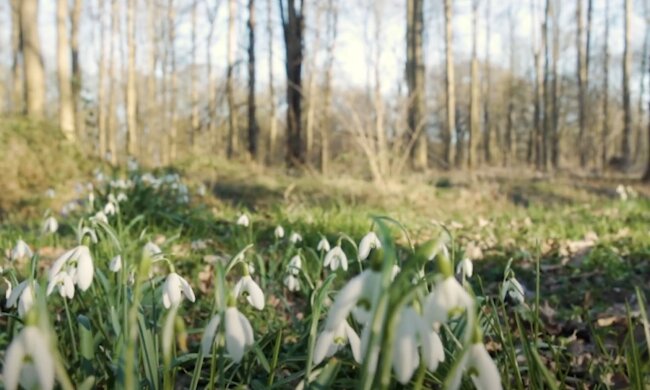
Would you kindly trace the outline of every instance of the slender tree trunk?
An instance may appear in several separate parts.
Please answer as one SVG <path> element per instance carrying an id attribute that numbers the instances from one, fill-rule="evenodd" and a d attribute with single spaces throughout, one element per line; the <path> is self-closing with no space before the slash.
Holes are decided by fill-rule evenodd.
<path id="1" fill-rule="evenodd" d="M 317 75 L 316 67 L 318 54 L 320 47 L 320 29 L 316 28 L 314 32 L 314 37 L 311 43 L 311 53 L 308 70 L 309 68 L 306 92 L 307 90 L 307 111 L 305 127 L 305 158 L 308 163 L 311 164 L 313 152 L 314 137 L 315 115 L 317 103 L 317 88 L 315 87 Z M 316 6 L 315 25 L 320 27 L 321 21 L 321 6 Z"/>
<path id="2" fill-rule="evenodd" d="M 74 0 L 71 16 L 71 45 L 72 71 L 72 91 L 75 119 L 75 127 L 78 139 L 84 143 L 86 136 L 85 116 L 80 96 L 82 87 L 82 75 L 80 59 L 79 35 L 82 6 L 82 0 Z"/>
<path id="3" fill-rule="evenodd" d="M 549 154 L 550 147 L 549 142 L 551 130 L 552 120 L 551 84 L 551 60 L 550 45 L 548 44 L 549 26 L 551 18 L 551 0 L 546 0 L 544 21 L 542 27 L 542 35 L 544 51 L 544 74 L 543 79 L 544 89 L 543 102 L 544 107 L 543 116 L 543 128 L 541 148 L 542 158 L 542 169 L 546 170 L 548 168 Z"/>
<path id="4" fill-rule="evenodd" d="M 221 150 L 221 142 L 220 138 L 217 134 L 216 119 L 216 101 L 217 93 L 215 75 L 213 70 L 212 55 L 213 40 L 216 17 L 218 13 L 218 8 L 212 9 L 206 5 L 209 25 L 209 31 L 206 40 L 206 61 L 207 67 L 208 91 L 208 132 L 209 136 L 214 138 L 213 146 L 215 150 Z"/>
<path id="5" fill-rule="evenodd" d="M 117 94 L 114 80 L 116 80 L 116 66 L 117 52 L 116 47 L 118 43 L 116 42 L 119 37 L 119 0 L 112 0 L 111 13 L 112 20 L 111 23 L 111 34 L 109 58 L 109 107 L 107 115 L 108 149 L 110 156 L 110 161 L 112 165 L 117 165 L 117 115 L 116 111 L 117 101 Z"/>
<path id="6" fill-rule="evenodd" d="M 68 4 L 67 0 L 58 0 L 56 17 L 57 27 L 57 59 L 58 67 L 57 72 L 58 76 L 59 96 L 59 125 L 67 141 L 74 142 L 76 138 L 75 128 L 74 107 L 72 92 L 69 35 L 67 21 L 68 23 Z"/>
<path id="7" fill-rule="evenodd" d="M 382 22 L 383 3 L 378 1 L 374 5 L 373 9 L 374 27 L 374 38 L 375 42 L 374 46 L 374 90 L 375 130 L 377 158 L 377 172 L 374 176 L 375 180 L 380 180 L 382 175 L 389 174 L 389 161 L 388 150 L 385 131 L 385 110 L 384 99 L 382 95 L 382 73 L 381 69 L 382 53 L 382 33 L 383 29 Z"/>
<path id="8" fill-rule="evenodd" d="M 335 0 L 327 0 L 326 31 L 326 52 L 325 75 L 323 98 L 324 104 L 323 114 L 324 112 L 323 122 L 320 127 L 321 148 L 320 159 L 320 165 L 321 173 L 325 175 L 329 173 L 329 157 L 330 151 L 329 138 L 329 134 L 332 130 L 332 123 L 331 119 L 332 115 L 331 103 L 332 87 L 332 78 L 334 59 L 334 53 L 336 41 L 338 20 L 338 5 Z"/>
<path id="9" fill-rule="evenodd" d="M 424 79 L 425 69 L 423 51 L 423 0 L 407 0 L 407 60 L 406 71 L 409 94 L 408 117 L 409 137 L 411 160 L 411 164 L 414 169 L 421 170 L 427 168 L 426 107 L 424 88 Z"/>
<path id="10" fill-rule="evenodd" d="M 591 157 L 593 146 L 592 134 L 590 130 L 591 126 L 591 116 L 589 111 L 588 111 L 591 106 L 589 81 L 590 75 L 590 69 L 591 43 L 593 11 L 593 0 L 588 0 L 587 13 L 586 38 L 584 61 L 583 69 L 584 91 L 584 102 L 582 107 L 584 119 L 584 162 L 583 167 L 587 165 Z"/>
<path id="11" fill-rule="evenodd" d="M 516 143 L 514 131 L 514 118 L 515 86 L 515 35 L 516 21 L 514 13 L 511 8 L 509 11 L 509 33 L 510 41 L 509 54 L 510 70 L 508 92 L 508 96 L 507 119 L 505 139 L 504 162 L 504 166 L 510 166 L 515 159 L 516 161 Z"/>
<path id="12" fill-rule="evenodd" d="M 609 6 L 610 0 L 605 0 L 606 4 L 605 13 L 605 31 L 603 63 L 604 70 L 603 71 L 604 75 L 603 77 L 604 81 L 603 92 L 603 119 L 601 137 L 602 150 L 601 151 L 601 163 L 603 171 L 607 169 L 608 148 L 609 136 L 609 62 L 610 58 L 609 47 Z"/>
<path id="13" fill-rule="evenodd" d="M 272 12 L 273 8 L 272 4 L 273 0 L 267 0 L 267 32 L 268 46 L 269 90 L 269 118 L 270 122 L 269 126 L 267 158 L 267 163 L 272 164 L 275 158 L 277 131 L 276 104 L 274 81 L 273 50 L 273 38 L 274 34 Z"/>
<path id="14" fill-rule="evenodd" d="M 286 158 L 288 167 L 304 164 L 304 152 L 302 142 L 302 126 L 301 122 L 302 112 L 302 75 L 304 35 L 304 17 L 305 13 L 304 0 L 300 0 L 299 10 L 296 6 L 296 0 L 287 0 L 286 11 L 283 0 L 279 0 L 286 53 L 287 97 L 287 153 Z"/>
<path id="15" fill-rule="evenodd" d="M 25 106 L 27 115 L 34 118 L 41 118 L 44 116 L 45 101 L 45 80 L 43 60 L 41 54 L 40 41 L 38 27 L 38 23 L 35 23 L 38 17 L 38 0 L 20 0 L 20 18 L 24 72 L 24 80 Z"/>
<path id="16" fill-rule="evenodd" d="M 127 77 L 126 102 L 126 113 L 128 137 L 127 140 L 127 152 L 130 157 L 138 157 L 138 144 L 137 111 L 137 103 L 135 64 L 136 49 L 135 36 L 135 0 L 128 0 L 127 5 L 127 38 L 128 54 Z"/>
<path id="17" fill-rule="evenodd" d="M 560 41 L 559 24 L 559 16 L 560 12 L 558 2 L 556 2 L 557 8 L 552 8 L 553 18 L 553 46 L 551 71 L 552 73 L 551 95 L 552 125 L 551 123 L 552 146 L 551 155 L 552 165 L 554 169 L 559 169 L 560 145 L 559 120 L 559 107 L 558 84 L 558 65 Z"/>
<path id="18" fill-rule="evenodd" d="M 147 39 L 148 43 L 147 56 L 147 66 L 148 72 L 146 80 L 146 102 L 144 105 L 146 111 L 144 117 L 146 120 L 142 136 L 139 143 L 140 147 L 141 157 L 147 156 L 145 161 L 151 159 L 153 154 L 154 148 L 153 149 L 154 132 L 160 132 L 161 122 L 156 112 L 158 106 L 157 81 L 156 72 L 158 52 L 157 46 L 156 25 L 158 18 L 158 9 L 153 0 L 147 0 L 146 6 L 148 14 L 147 21 Z"/>
<path id="19" fill-rule="evenodd" d="M 11 21 L 12 25 L 11 34 L 12 56 L 12 82 L 11 105 L 13 113 L 21 113 L 24 111 L 23 70 L 22 63 L 23 59 L 22 42 L 20 20 L 20 4 L 19 0 L 11 0 Z"/>
<path id="20" fill-rule="evenodd" d="M 231 160 L 238 151 L 239 135 L 235 102 L 233 78 L 235 62 L 236 38 L 235 24 L 237 8 L 237 0 L 229 0 L 228 25 L 227 60 L 228 61 L 227 68 L 226 90 L 228 106 L 228 117 L 229 129 L 228 138 L 227 157 Z"/>
<path id="21" fill-rule="evenodd" d="M 480 105 L 479 100 L 479 89 L 477 47 L 478 33 L 477 23 L 478 15 L 478 0 L 473 0 L 472 11 L 472 50 L 471 69 L 470 102 L 469 135 L 467 158 L 467 162 L 468 168 L 472 168 L 475 162 L 473 161 L 475 157 L 477 140 L 479 138 L 480 128 L 479 109 Z"/>
<path id="22" fill-rule="evenodd" d="M 648 151 L 646 165 L 645 171 L 643 176 L 642 179 L 645 183 L 650 182 L 650 120 L 647 125 L 647 133 Z M 650 65 L 647 70 L 650 75 Z M 648 108 L 650 111 L 650 101 L 648 104 Z"/>
<path id="23" fill-rule="evenodd" d="M 623 62 L 623 74 L 622 78 L 623 92 L 623 99 L 624 121 L 621 150 L 621 156 L 626 167 L 629 165 L 631 158 L 631 152 L 630 139 L 632 123 L 632 118 L 630 97 L 629 78 L 631 70 L 631 24 L 632 4 L 632 0 L 625 0 L 625 38 Z"/>
<path id="24" fill-rule="evenodd" d="M 585 55 L 583 43 L 583 39 L 584 29 L 582 13 L 582 0 L 577 0 L 576 15 L 577 28 L 576 43 L 577 59 L 576 74 L 578 86 L 579 124 L 578 146 L 580 162 L 580 165 L 583 169 L 586 165 L 587 160 L 586 151 L 585 128 L 586 123 L 585 98 L 585 72 L 584 61 Z"/>
<path id="25" fill-rule="evenodd" d="M 194 150 L 196 134 L 199 129 L 199 103 L 197 83 L 197 33 L 198 23 L 197 19 L 198 7 L 198 0 L 192 0 L 191 22 L 192 26 L 191 33 L 191 50 L 190 89 L 191 111 L 191 120 L 189 132 L 189 141 L 191 149 Z"/>
<path id="26" fill-rule="evenodd" d="M 490 118 L 491 87 L 491 69 L 490 56 L 491 28 L 491 0 L 487 0 L 486 9 L 486 29 L 485 52 L 486 59 L 485 60 L 485 84 L 484 107 L 484 137 L 483 142 L 484 160 L 487 164 L 491 164 L 491 152 L 492 132 Z"/>
<path id="27" fill-rule="evenodd" d="M 531 164 L 534 158 L 536 168 L 541 170 L 542 160 L 541 145 L 542 141 L 543 123 L 543 99 L 544 93 L 543 74 L 541 58 L 541 54 L 544 49 L 544 39 L 542 38 L 540 44 L 537 40 L 537 36 L 536 32 L 538 27 L 536 18 L 535 16 L 532 25 L 533 53 L 535 69 L 535 86 L 534 109 L 534 130 L 529 141 L 528 159 Z M 532 0 L 531 5 L 533 15 L 537 15 L 534 0 Z"/>
<path id="28" fill-rule="evenodd" d="M 106 0 L 99 0 L 98 10 L 100 45 L 100 54 L 98 66 L 98 94 L 97 98 L 98 122 L 98 154 L 100 159 L 104 159 L 107 151 L 107 133 L 106 135 L 107 123 L 106 94 L 105 82 L 106 76 L 106 33 L 105 20 Z"/>
<path id="29" fill-rule="evenodd" d="M 442 139 L 444 146 L 444 161 L 449 168 L 451 161 L 452 140 L 451 133 L 456 129 L 455 112 L 456 108 L 455 97 L 455 90 L 454 86 L 455 82 L 454 71 L 453 46 L 453 26 L 452 22 L 453 0 L 444 0 L 445 24 L 445 46 L 446 68 L 445 87 L 446 85 L 446 105 L 447 123 L 442 135 Z M 456 142 L 462 142 L 457 139 Z"/>
<path id="30" fill-rule="evenodd" d="M 256 114 L 255 89 L 255 4 L 254 0 L 249 0 L 249 19 L 248 24 L 249 40 L 248 55 L 249 59 L 248 66 L 249 81 L 248 102 L 248 150 L 251 157 L 255 161 L 258 157 L 258 139 L 259 129 Z"/>
<path id="31" fill-rule="evenodd" d="M 170 79 L 169 104 L 170 121 L 169 140 L 169 155 L 170 163 L 175 162 L 177 157 L 177 111 L 176 107 L 177 85 L 176 62 L 175 43 L 175 15 L 174 0 L 168 0 L 167 18 L 168 22 L 168 34 L 169 56 L 170 66 L 169 75 Z"/>
<path id="32" fill-rule="evenodd" d="M 635 126 L 636 138 L 633 161 L 637 161 L 641 152 L 643 144 L 644 122 L 645 114 L 643 110 L 643 102 L 645 98 L 645 85 L 647 61 L 648 57 L 648 47 L 650 43 L 650 28 L 648 28 L 648 21 L 650 21 L 647 11 L 647 1 L 644 1 L 644 13 L 646 20 L 646 27 L 644 36 L 644 40 L 642 52 L 641 69 L 639 80 L 639 91 L 637 115 L 637 126 Z M 648 151 L 650 154 L 650 145 L 648 145 Z"/>

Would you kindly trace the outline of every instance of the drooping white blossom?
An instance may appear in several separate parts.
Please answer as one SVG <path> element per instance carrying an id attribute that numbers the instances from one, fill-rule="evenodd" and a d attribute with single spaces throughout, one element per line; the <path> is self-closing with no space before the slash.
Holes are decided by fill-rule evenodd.
<path id="1" fill-rule="evenodd" d="M 322 237 L 317 246 L 317 250 L 320 251 L 325 252 L 329 252 L 331 248 L 327 239 L 328 238 Z"/>
<path id="2" fill-rule="evenodd" d="M 84 245 L 79 245 L 61 255 L 52 265 L 49 271 L 49 281 L 51 282 L 61 272 L 65 272 L 72 277 L 73 281 L 81 291 L 86 291 L 92 283 L 94 276 L 94 269 L 93 260 L 88 247 Z"/>
<path id="3" fill-rule="evenodd" d="M 19 260 L 25 258 L 30 258 L 33 256 L 33 252 L 27 243 L 21 239 L 18 239 L 14 247 L 11 249 L 10 258 L 13 261 Z"/>
<path id="4" fill-rule="evenodd" d="M 372 249 L 381 248 L 381 243 L 375 232 L 370 232 L 364 236 L 360 242 L 358 250 L 358 259 L 363 260 L 367 259 Z"/>
<path id="5" fill-rule="evenodd" d="M 233 288 L 233 294 L 236 298 L 240 295 L 244 295 L 251 306 L 259 310 L 263 309 L 265 305 L 265 298 L 263 293 L 261 289 L 258 284 L 254 281 L 250 275 L 244 275 L 235 285 Z"/>
<path id="6" fill-rule="evenodd" d="M 183 299 L 183 295 L 191 302 L 195 302 L 195 296 L 191 287 L 187 281 L 175 272 L 171 272 L 167 277 L 162 288 L 162 298 L 164 307 L 168 309 L 173 306 L 179 305 Z"/>
<path id="7" fill-rule="evenodd" d="M 55 378 L 55 367 L 54 360 L 49 345 L 48 337 L 38 328 L 34 326 L 26 326 L 21 331 L 13 340 L 7 349 L 5 355 L 3 371 L 3 379 L 4 385 L 7 390 L 14 390 L 18 388 L 19 384 L 24 388 L 30 389 L 37 388 L 48 390 L 54 388 Z"/>
<path id="8" fill-rule="evenodd" d="M 278 225 L 275 229 L 274 232 L 274 236 L 278 239 L 280 239 L 284 237 L 285 233 L 284 229 L 282 226 Z"/>
<path id="9" fill-rule="evenodd" d="M 337 270 L 340 266 L 346 272 L 348 268 L 348 260 L 346 255 L 340 246 L 336 246 L 328 251 L 324 258 L 324 264 L 323 262 L 324 267 L 329 267 L 333 271 Z"/>
<path id="10" fill-rule="evenodd" d="M 359 337 L 346 320 L 344 320 L 334 328 L 330 330 L 326 329 L 320 333 L 316 341 L 313 358 L 314 365 L 317 365 L 326 358 L 333 356 L 336 353 L 348 344 L 349 344 L 354 358 L 357 363 L 361 363 L 362 359 L 361 350 L 360 339 Z"/>
<path id="11" fill-rule="evenodd" d="M 201 343 L 202 352 L 204 356 L 209 355 L 214 343 L 219 326 L 223 324 L 226 342 L 226 350 L 233 361 L 239 363 L 243 357 L 246 348 L 254 345 L 254 333 L 249 321 L 236 307 L 228 307 L 223 314 L 223 319 L 221 314 L 218 314 L 213 317 L 205 328 Z"/>

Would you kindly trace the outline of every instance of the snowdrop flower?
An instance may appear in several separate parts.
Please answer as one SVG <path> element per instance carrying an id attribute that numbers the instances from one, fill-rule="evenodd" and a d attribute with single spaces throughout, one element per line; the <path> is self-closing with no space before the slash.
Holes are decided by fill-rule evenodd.
<path id="1" fill-rule="evenodd" d="M 92 218 L 91 216 L 91 221 L 96 223 L 100 222 L 106 224 L 110 223 L 108 221 L 107 215 L 102 211 L 98 211 Z"/>
<path id="2" fill-rule="evenodd" d="M 153 258 L 155 258 L 162 255 L 162 251 L 160 247 L 154 243 L 150 241 L 144 245 L 143 250 L 144 255 Z"/>
<path id="3" fill-rule="evenodd" d="M 284 237 L 285 233 L 284 229 L 282 226 L 278 225 L 275 229 L 274 232 L 274 236 L 278 239 L 280 239 Z"/>
<path id="4" fill-rule="evenodd" d="M 33 305 L 34 301 L 34 291 L 33 282 L 26 280 L 16 286 L 14 289 L 10 289 L 10 293 L 7 299 L 5 307 L 7 308 L 18 307 L 18 313 L 21 318 L 30 310 Z"/>
<path id="5" fill-rule="evenodd" d="M 47 191 L 46 189 L 45 195 L 46 197 L 51 199 L 55 198 L 56 194 L 55 190 L 51 188 L 50 187 Z"/>
<path id="6" fill-rule="evenodd" d="M 207 190 L 205 185 L 204 184 L 200 184 L 197 189 L 197 194 L 202 197 L 203 197 L 207 194 Z"/>
<path id="7" fill-rule="evenodd" d="M 127 160 L 127 169 L 132 172 L 138 170 L 139 166 L 138 162 L 135 158 L 131 157 Z"/>
<path id="8" fill-rule="evenodd" d="M 25 241 L 19 239 L 16 244 L 11 251 L 10 255 L 10 259 L 13 261 L 18 260 L 24 258 L 30 258 L 34 255 L 32 251 Z"/>
<path id="9" fill-rule="evenodd" d="M 336 270 L 340 267 L 346 272 L 348 268 L 348 261 L 346 255 L 340 246 L 336 246 L 328 251 L 324 259 L 324 266 L 327 267 L 329 266 L 332 271 Z"/>
<path id="10" fill-rule="evenodd" d="M 245 349 L 254 344 L 254 337 L 253 330 L 247 318 L 235 307 L 231 306 L 226 309 L 223 315 L 223 320 L 220 314 L 215 315 L 210 321 L 206 327 L 202 338 L 201 345 L 202 351 L 204 356 L 208 356 L 215 341 L 219 326 L 223 322 L 224 330 L 225 332 L 226 350 L 234 362 L 239 363 L 243 357 Z"/>
<path id="11" fill-rule="evenodd" d="M 72 276 L 66 272 L 60 272 L 52 278 L 48 284 L 46 292 L 47 297 L 51 294 L 57 286 L 58 290 L 61 297 L 71 299 L 74 297 L 75 290 Z"/>
<path id="12" fill-rule="evenodd" d="M 348 344 L 349 344 L 353 354 L 354 359 L 357 363 L 361 363 L 362 359 L 361 350 L 361 345 L 359 337 L 346 320 L 344 320 L 332 330 L 325 330 L 319 334 L 315 345 L 313 359 L 314 364 L 317 365 L 325 359 L 332 356 Z"/>
<path id="13" fill-rule="evenodd" d="M 299 280 L 296 276 L 292 274 L 287 274 L 283 280 L 284 285 L 286 286 L 289 291 L 295 292 L 300 290 L 300 285 Z"/>
<path id="14" fill-rule="evenodd" d="M 250 275 L 244 275 L 235 285 L 233 289 L 233 294 L 236 299 L 241 294 L 245 295 L 250 305 L 259 310 L 263 309 L 265 305 L 265 298 L 263 293 L 261 289 L 257 283 L 252 279 Z"/>
<path id="15" fill-rule="evenodd" d="M 109 270 L 115 273 L 120 271 L 122 267 L 122 260 L 121 255 L 116 255 L 116 256 L 112 258 L 109 264 Z"/>
<path id="16" fill-rule="evenodd" d="M 12 291 L 12 286 L 11 282 L 7 279 L 3 277 L 3 279 L 5 283 L 7 286 L 5 293 L 5 299 L 8 300 L 11 295 Z"/>
<path id="17" fill-rule="evenodd" d="M 401 272 L 401 268 L 397 265 L 395 263 L 392 267 L 391 272 L 391 281 L 394 280 L 397 275 Z"/>
<path id="18" fill-rule="evenodd" d="M 250 223 L 249 217 L 245 214 L 242 214 L 237 220 L 236 224 L 244 227 L 248 227 Z"/>
<path id="19" fill-rule="evenodd" d="M 618 194 L 621 201 L 625 201 L 628 199 L 628 195 L 626 190 L 624 186 L 621 184 L 619 184 L 616 189 L 616 193 Z"/>
<path id="20" fill-rule="evenodd" d="M 420 329 L 419 325 L 421 320 L 418 314 L 410 307 L 405 307 L 400 313 L 397 327 L 393 343 L 392 362 L 393 370 L 399 382 L 402 384 L 408 383 L 414 372 L 420 363 L 420 358 L 418 348 L 418 334 Z"/>
<path id="21" fill-rule="evenodd" d="M 73 281 L 81 291 L 86 291 L 92 283 L 95 275 L 95 269 L 93 265 L 93 259 L 87 246 L 81 245 L 71 249 L 60 256 L 54 262 L 49 272 L 49 279 L 51 284 L 60 272 L 66 273 L 71 276 Z"/>
<path id="22" fill-rule="evenodd" d="M 41 230 L 43 234 L 54 234 L 58 229 L 58 225 L 59 227 L 57 220 L 52 215 L 44 220 Z"/>
<path id="23" fill-rule="evenodd" d="M 333 330 L 339 326 L 341 322 L 346 320 L 351 311 L 356 321 L 364 325 L 370 320 L 371 310 L 374 306 L 379 295 L 381 287 L 381 273 L 368 269 L 349 280 L 347 284 L 338 293 L 329 311 L 325 326 L 325 330 Z"/>
<path id="24" fill-rule="evenodd" d="M 319 251 L 328 252 L 330 251 L 330 245 L 328 241 L 325 237 L 322 237 L 317 246 L 317 250 Z"/>
<path id="25" fill-rule="evenodd" d="M 163 304 L 166 309 L 169 309 L 170 307 L 179 305 L 183 299 L 183 295 L 191 302 L 195 302 L 195 296 L 191 287 L 187 281 L 176 273 L 172 271 L 167 277 L 162 288 L 162 294 Z"/>
<path id="26" fill-rule="evenodd" d="M 473 265 L 472 261 L 468 258 L 466 258 L 459 262 L 456 269 L 456 273 L 462 275 L 463 281 L 466 277 L 468 278 L 472 277 L 473 271 Z"/>
<path id="27" fill-rule="evenodd" d="M 502 286 L 501 291 L 501 299 L 505 301 L 507 297 L 513 300 L 515 304 L 519 305 L 524 303 L 525 297 L 525 292 L 524 288 L 518 280 L 514 276 L 506 280 Z"/>
<path id="28" fill-rule="evenodd" d="M 496 365 L 490 356 L 482 342 L 478 342 L 472 344 L 463 354 L 459 366 L 454 375 L 451 379 L 447 388 L 457 390 L 460 386 L 463 371 L 469 372 L 472 381 L 477 390 L 502 390 L 502 386 L 500 374 Z"/>
<path id="29" fill-rule="evenodd" d="M 424 319 L 420 318 L 419 325 L 420 323 L 420 329 L 421 353 L 424 361 L 428 369 L 432 372 L 436 370 L 439 364 L 445 360 L 445 354 L 442 342 L 438 332 L 433 329 L 430 323 L 428 325 Z"/>
<path id="30" fill-rule="evenodd" d="M 111 201 L 109 201 L 105 206 L 103 210 L 104 214 L 105 214 L 108 216 L 115 215 L 117 211 L 116 208 L 115 203 Z"/>
<path id="31" fill-rule="evenodd" d="M 6 389 L 11 390 L 17 389 L 19 384 L 28 389 L 36 388 L 45 389 L 53 389 L 55 380 L 55 364 L 49 346 L 49 342 L 48 338 L 41 330 L 34 326 L 25 326 L 17 337 L 16 336 L 7 349 L 5 355 L 3 373 L 4 385 Z"/>
<path id="32" fill-rule="evenodd" d="M 128 200 L 128 196 L 123 192 L 119 192 L 116 198 L 116 200 L 119 204 L 120 203 Z"/>
<path id="33" fill-rule="evenodd" d="M 447 276 L 444 280 L 438 283 L 430 294 L 425 299 L 423 316 L 426 322 L 430 324 L 435 323 L 444 323 L 457 311 L 471 310 L 474 304 L 474 300 L 456 279 L 452 276 Z"/>
<path id="34" fill-rule="evenodd" d="M 296 232 L 292 232 L 289 238 L 289 241 L 294 244 L 298 244 L 297 243 L 302 241 L 303 240 L 302 236 L 298 233 Z"/>
<path id="35" fill-rule="evenodd" d="M 374 232 L 370 232 L 364 236 L 360 242 L 358 252 L 358 257 L 360 261 L 365 259 L 369 256 L 371 249 L 381 248 L 381 243 L 378 237 Z"/>
<path id="36" fill-rule="evenodd" d="M 298 255 L 294 255 L 291 259 L 288 265 L 288 272 L 293 275 L 297 275 L 300 273 L 302 261 L 301 262 L 301 257 Z"/>

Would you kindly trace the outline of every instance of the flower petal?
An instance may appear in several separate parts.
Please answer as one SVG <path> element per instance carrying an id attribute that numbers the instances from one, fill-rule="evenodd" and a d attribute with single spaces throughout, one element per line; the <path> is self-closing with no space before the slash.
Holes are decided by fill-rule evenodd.
<path id="1" fill-rule="evenodd" d="M 201 346 L 203 355 L 206 356 L 210 353 L 211 348 L 214 343 L 217 331 L 222 317 L 218 314 L 213 316 L 204 330 L 201 342 Z"/>
<path id="2" fill-rule="evenodd" d="M 245 330 L 242 328 L 239 316 L 239 311 L 234 307 L 229 307 L 225 312 L 225 328 L 226 348 L 233 361 L 239 363 L 243 357 L 245 344 L 246 344 L 246 337 Z"/>
<path id="3" fill-rule="evenodd" d="M 81 291 L 85 291 L 89 288 L 92 283 L 94 275 L 94 270 L 93 261 L 89 251 L 88 247 L 84 246 L 80 246 L 79 249 L 77 263 L 77 271 L 75 275 L 75 280 L 77 285 Z"/>
<path id="4" fill-rule="evenodd" d="M 22 342 L 22 337 L 16 337 L 10 344 L 5 353 L 3 372 L 3 377 L 4 385 L 7 390 L 13 390 L 18 388 L 20 378 L 20 374 L 26 352 Z"/>
<path id="5" fill-rule="evenodd" d="M 334 335 L 333 331 L 325 330 L 318 335 L 315 346 L 313 356 L 313 362 L 315 366 L 321 363 L 325 357 L 332 356 L 328 354 L 328 353 L 334 341 Z"/>
<path id="6" fill-rule="evenodd" d="M 180 286 L 182 290 L 183 293 L 190 302 L 195 302 L 195 296 L 191 286 L 187 281 L 187 280 L 179 276 Z"/>
<path id="7" fill-rule="evenodd" d="M 490 356 L 485 347 L 482 343 L 471 345 L 469 353 L 470 365 L 475 368 L 478 373 L 477 377 L 472 374 L 471 379 L 478 390 L 498 390 L 502 389 L 501 379 L 498 368 Z"/>
<path id="8" fill-rule="evenodd" d="M 53 358 L 49 350 L 49 343 L 47 339 L 39 329 L 32 326 L 27 326 L 21 334 L 27 354 L 31 356 L 38 375 L 41 389 L 52 389 L 54 386 L 54 363 Z"/>
<path id="9" fill-rule="evenodd" d="M 263 310 L 265 305 L 265 298 L 263 293 L 261 289 L 257 283 L 249 276 L 244 285 L 244 289 L 248 292 L 248 302 L 255 308 L 259 310 Z"/>
<path id="10" fill-rule="evenodd" d="M 346 319 L 352 309 L 357 303 L 364 289 L 364 285 L 370 271 L 366 270 L 349 281 L 337 295 L 335 300 L 329 311 L 328 317 L 325 325 L 325 329 L 332 330 L 336 328 L 340 323 Z"/>
<path id="11" fill-rule="evenodd" d="M 360 338 L 351 326 L 350 326 L 346 320 L 344 324 L 345 329 L 345 333 L 347 337 L 355 361 L 360 364 L 362 360 Z"/>

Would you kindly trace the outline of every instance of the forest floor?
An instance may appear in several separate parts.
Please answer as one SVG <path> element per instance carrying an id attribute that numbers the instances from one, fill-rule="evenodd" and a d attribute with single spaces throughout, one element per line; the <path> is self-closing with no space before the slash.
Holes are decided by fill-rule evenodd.
<path id="1" fill-rule="evenodd" d="M 587 386 L 625 388 L 635 381 L 629 367 L 629 343 L 645 344 L 637 287 L 646 298 L 650 295 L 650 189 L 630 183 L 623 183 L 623 195 L 617 180 L 596 180 L 567 177 L 554 179 L 532 174 L 513 179 L 498 171 L 459 175 L 416 175 L 384 183 L 342 178 L 325 178 L 319 175 L 291 176 L 264 168 L 225 164 L 218 167 L 207 165 L 186 171 L 181 177 L 190 189 L 190 205 L 170 206 L 164 194 L 160 199 L 130 193 L 130 204 L 121 207 L 121 224 L 145 216 L 134 225 L 178 257 L 195 258 L 182 268 L 197 281 L 200 290 L 208 291 L 205 278 L 206 259 L 213 255 L 233 255 L 243 245 L 235 239 L 237 217 L 242 213 L 250 215 L 255 227 L 255 239 L 269 243 L 274 227 L 280 224 L 302 234 L 306 245 L 315 246 L 321 236 L 332 238 L 344 233 L 358 241 L 372 226 L 371 216 L 385 215 L 399 221 L 410 235 L 395 234 L 397 247 L 408 247 L 408 241 L 421 242 L 434 236 L 444 227 L 452 236 L 451 250 L 456 261 L 467 256 L 473 261 L 475 275 L 471 285 L 483 295 L 498 297 L 508 261 L 524 288 L 527 308 L 539 303 L 533 312 L 540 316 L 539 322 L 523 317 L 529 323 L 539 323 L 541 327 L 537 341 L 541 358 L 560 383 L 573 387 Z M 46 264 L 72 242 L 77 219 L 61 216 L 60 238 L 44 241 L 37 233 L 40 220 L 20 217 L 19 212 L 0 223 L 0 246 L 9 250 L 18 237 L 41 244 L 40 252 Z M 73 192 L 61 190 L 60 195 L 42 202 L 56 210 L 68 201 Z M 293 299 L 276 289 L 274 294 L 286 305 L 301 307 L 305 304 L 301 299 Z M 490 352 L 497 355 L 507 347 L 495 336 L 487 345 Z M 197 254 L 191 255 L 190 243 L 200 241 L 209 243 Z M 295 321 L 295 313 L 285 312 L 286 318 L 275 319 L 266 325 Z M 516 338 L 528 338 L 512 324 L 504 323 Z M 98 200 L 108 195 L 98 188 Z M 264 354 L 274 344 L 267 340 Z M 640 356 L 648 361 L 647 347 Z M 203 324 L 191 323 L 190 329 Z"/>

